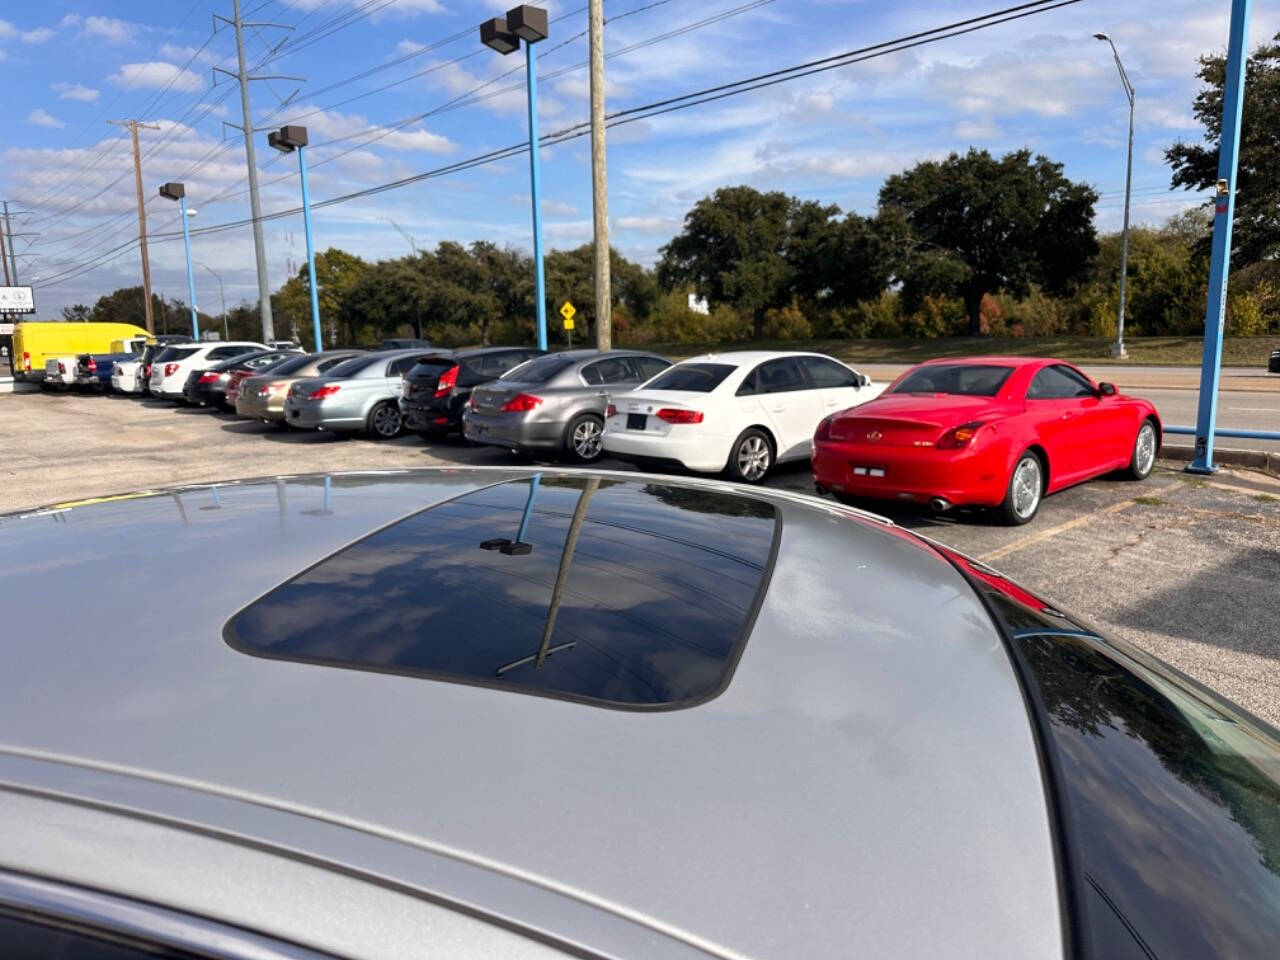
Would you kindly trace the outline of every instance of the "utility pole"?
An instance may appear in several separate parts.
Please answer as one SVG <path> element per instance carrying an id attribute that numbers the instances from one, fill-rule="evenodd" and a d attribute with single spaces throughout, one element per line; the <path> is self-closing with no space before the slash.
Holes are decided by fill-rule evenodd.
<path id="1" fill-rule="evenodd" d="M 18 282 L 18 275 L 13 243 L 14 236 L 10 220 L 10 213 L 7 199 L 3 204 L 3 209 L 5 233 L 8 238 L 9 266 L 6 270 L 6 277 L 12 276 L 12 282 L 15 286 Z M 0 260 L 3 260 L 4 250 L 0 243 Z"/>
<path id="2" fill-rule="evenodd" d="M 595 257 L 595 310 L 597 329 L 597 348 L 602 351 L 609 351 L 612 345 L 611 322 L 611 254 L 609 234 L 604 102 L 603 0 L 589 0 L 589 40 L 592 172 Z"/>
<path id="3" fill-rule="evenodd" d="M 9 264 L 9 260 L 4 257 L 4 235 L 8 229 L 9 219 L 7 213 L 7 201 L 5 202 L 6 212 L 4 218 L 4 226 L 0 228 L 0 260 L 4 265 L 5 286 L 12 286 L 10 275 Z"/>
<path id="4" fill-rule="evenodd" d="M 250 76 L 246 66 L 243 37 L 244 26 L 292 29 L 283 25 L 271 23 L 246 23 L 241 19 L 240 0 L 232 0 L 233 16 L 230 20 L 215 13 L 214 20 L 228 23 L 234 28 L 238 62 L 238 70 L 234 73 L 215 66 L 213 70 L 236 78 L 240 89 L 243 124 L 241 128 L 244 137 L 259 294 L 259 303 L 264 343 L 275 339 L 265 247 L 262 228 L 257 166 L 253 137 L 254 133 L 248 85 L 251 80 L 274 79 L 278 77 Z"/>
<path id="5" fill-rule="evenodd" d="M 142 267 L 144 294 L 145 323 L 148 333 L 154 334 L 154 323 L 149 260 L 147 247 L 145 202 L 143 192 L 141 162 L 138 133 L 139 128 L 156 130 L 160 129 L 159 125 L 143 123 L 136 119 L 115 121 L 111 119 L 110 124 L 129 128 L 131 134 L 134 163 L 139 227 L 139 238 Z"/>

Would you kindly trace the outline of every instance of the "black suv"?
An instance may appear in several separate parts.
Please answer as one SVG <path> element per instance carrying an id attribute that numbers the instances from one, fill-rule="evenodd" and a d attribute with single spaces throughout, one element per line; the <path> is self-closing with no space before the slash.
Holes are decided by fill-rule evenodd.
<path id="1" fill-rule="evenodd" d="M 1268 371 L 1272 373 L 1280 373 L 1280 348 L 1276 348 L 1270 355 L 1268 367 Z"/>
<path id="2" fill-rule="evenodd" d="M 442 351 L 422 358 L 404 377 L 399 405 L 406 429 L 417 432 L 428 439 L 439 439 L 461 429 L 461 419 L 473 387 L 498 379 L 503 374 L 530 359 L 542 355 L 544 351 L 522 347 L 489 347 L 452 352 Z"/>

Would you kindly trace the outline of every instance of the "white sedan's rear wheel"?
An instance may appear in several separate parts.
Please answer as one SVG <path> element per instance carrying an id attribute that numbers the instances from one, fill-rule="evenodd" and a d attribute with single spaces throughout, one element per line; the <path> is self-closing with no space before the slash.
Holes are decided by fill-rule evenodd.
<path id="1" fill-rule="evenodd" d="M 731 450 L 726 470 L 731 479 L 748 484 L 757 484 L 763 481 L 772 467 L 774 455 L 772 445 L 767 435 L 757 428 L 748 428 L 735 440 Z"/>

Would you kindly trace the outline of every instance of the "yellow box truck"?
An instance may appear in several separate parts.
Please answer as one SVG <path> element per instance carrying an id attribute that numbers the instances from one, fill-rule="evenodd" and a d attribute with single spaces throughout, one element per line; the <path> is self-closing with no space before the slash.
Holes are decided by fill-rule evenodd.
<path id="1" fill-rule="evenodd" d="M 145 329 L 128 323 L 92 322 L 21 322 L 16 325 L 13 336 L 12 370 L 16 379 L 40 383 L 44 379 L 46 360 L 57 357 L 74 356 L 85 353 L 108 353 L 113 342 L 139 336 L 149 337 Z"/>

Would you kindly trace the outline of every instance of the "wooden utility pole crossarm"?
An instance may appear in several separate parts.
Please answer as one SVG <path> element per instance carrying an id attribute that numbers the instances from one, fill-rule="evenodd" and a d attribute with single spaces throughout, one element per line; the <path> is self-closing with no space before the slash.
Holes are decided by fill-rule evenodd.
<path id="1" fill-rule="evenodd" d="M 131 134 L 135 174 L 139 228 L 139 240 L 143 279 L 145 319 L 145 325 L 148 332 L 154 334 L 154 323 L 149 261 L 146 230 L 146 216 L 142 177 L 138 129 L 160 130 L 159 125 L 143 123 L 136 119 L 127 120 L 108 120 L 110 124 L 128 128 Z"/>

